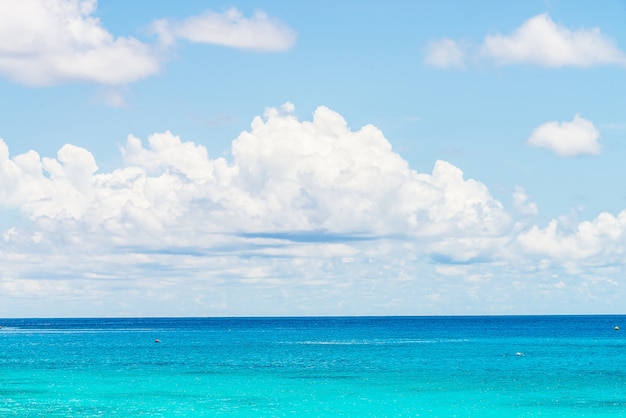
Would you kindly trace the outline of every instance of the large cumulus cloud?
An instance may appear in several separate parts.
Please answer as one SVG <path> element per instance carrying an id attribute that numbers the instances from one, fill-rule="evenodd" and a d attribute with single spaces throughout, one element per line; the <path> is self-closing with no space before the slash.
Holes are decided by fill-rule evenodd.
<path id="1" fill-rule="evenodd" d="M 208 233 L 232 234 L 311 233 L 361 236 L 386 236 L 425 237 L 433 241 L 443 237 L 487 238 L 502 235 L 511 222 L 502 206 L 479 181 L 464 179 L 460 169 L 445 161 L 437 161 L 431 174 L 415 172 L 392 148 L 379 129 L 368 124 L 354 132 L 339 114 L 325 107 L 316 110 L 311 121 L 299 121 L 292 113 L 292 106 L 288 104 L 279 109 L 269 109 L 264 116 L 255 118 L 249 131 L 241 133 L 232 146 L 232 162 L 221 158 L 211 159 L 204 147 L 183 140 L 169 132 L 151 135 L 146 146 L 137 138 L 130 136 L 122 151 L 126 166 L 110 173 L 98 173 L 93 156 L 85 149 L 66 144 L 55 158 L 41 158 L 34 150 L 10 159 L 5 144 L 1 156 L 3 192 L 1 203 L 21 209 L 32 219 L 46 218 L 58 222 L 71 220 L 92 231 L 100 231 L 121 241 L 141 243 L 141 239 L 157 234 L 171 244 L 194 245 Z"/>

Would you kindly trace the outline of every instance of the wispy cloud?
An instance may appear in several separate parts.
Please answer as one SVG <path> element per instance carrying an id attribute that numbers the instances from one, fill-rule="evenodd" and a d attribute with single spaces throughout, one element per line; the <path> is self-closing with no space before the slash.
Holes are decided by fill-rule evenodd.
<path id="1" fill-rule="evenodd" d="M 457 42 L 447 38 L 445 38 L 440 40 L 432 41 L 428 44 L 424 61 L 429 66 L 440 68 L 464 68 L 465 66 L 464 60 L 466 53 L 461 45 Z"/>
<path id="2" fill-rule="evenodd" d="M 153 22 L 153 28 L 161 37 L 164 42 L 170 43 L 178 39 L 199 43 L 219 45 L 248 50 L 267 51 L 284 51 L 290 49 L 296 42 L 296 33 L 284 23 L 258 10 L 251 18 L 244 17 L 242 13 L 234 7 L 223 13 L 217 13 L 209 10 L 200 15 L 191 17 L 181 21 L 174 21 L 165 19 Z"/>
<path id="3" fill-rule="evenodd" d="M 538 208 L 536 204 L 532 202 L 522 187 L 517 186 L 513 195 L 513 200 L 515 209 L 521 214 L 530 216 L 538 214 Z"/>

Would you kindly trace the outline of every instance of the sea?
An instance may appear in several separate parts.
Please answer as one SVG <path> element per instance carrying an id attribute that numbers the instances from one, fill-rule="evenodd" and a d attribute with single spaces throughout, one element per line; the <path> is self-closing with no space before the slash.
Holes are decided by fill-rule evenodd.
<path id="1" fill-rule="evenodd" d="M 224 318 L 0 319 L 0 417 L 400 417 L 626 417 L 626 316 L 587 316 L 336 317 Z"/>

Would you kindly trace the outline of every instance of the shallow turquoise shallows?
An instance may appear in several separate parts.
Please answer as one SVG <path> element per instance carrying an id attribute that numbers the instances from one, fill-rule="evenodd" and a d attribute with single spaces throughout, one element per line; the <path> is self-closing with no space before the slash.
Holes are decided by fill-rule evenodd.
<path id="1" fill-rule="evenodd" d="M 626 417 L 626 316 L 509 316 L 505 317 L 415 317 L 95 319 L 0 319 L 0 416 L 33 417 L 151 416 L 318 417 Z"/>

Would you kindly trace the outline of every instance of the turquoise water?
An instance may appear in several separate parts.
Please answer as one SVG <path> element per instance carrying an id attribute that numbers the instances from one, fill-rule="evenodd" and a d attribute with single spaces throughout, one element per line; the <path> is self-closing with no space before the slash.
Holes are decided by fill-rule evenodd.
<path id="1" fill-rule="evenodd" d="M 525 317 L 398 317 L 298 318 L 76 319 L 0 319 L 0 416 L 38 417 L 127 416 L 348 417 L 422 416 L 429 417 L 626 417 L 626 316 L 533 316 Z M 624 330 L 613 330 L 622 323 Z"/>

